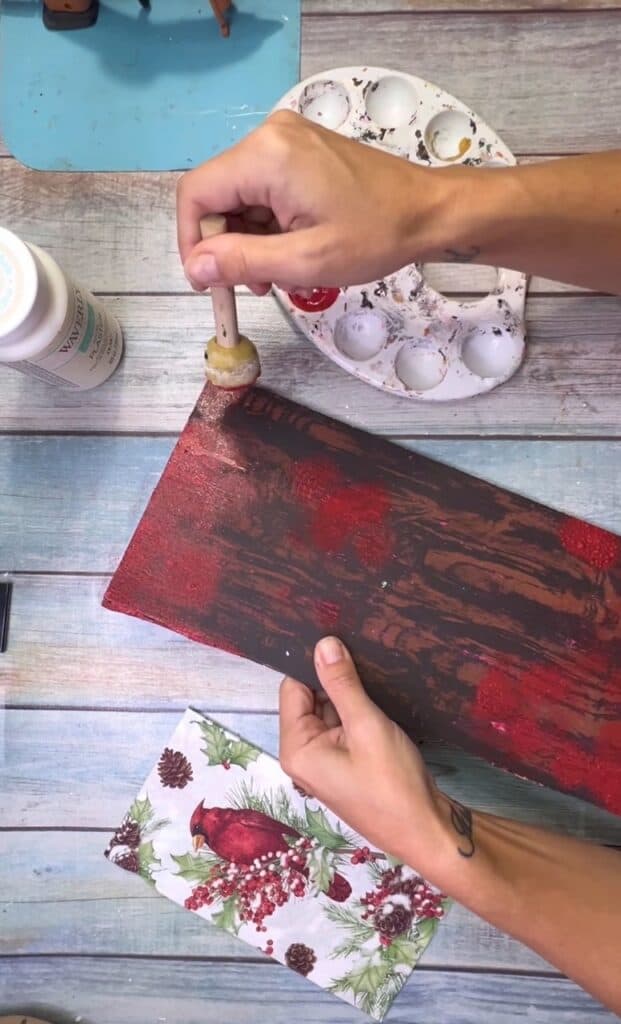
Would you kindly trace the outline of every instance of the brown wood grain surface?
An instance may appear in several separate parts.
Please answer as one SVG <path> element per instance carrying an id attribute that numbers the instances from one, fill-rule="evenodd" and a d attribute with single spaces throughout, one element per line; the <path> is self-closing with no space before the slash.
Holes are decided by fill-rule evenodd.
<path id="1" fill-rule="evenodd" d="M 413 735 L 450 741 L 505 768 L 621 812 L 621 538 L 310 411 L 258 388 L 241 395 L 205 388 L 105 597 L 104 605 L 157 622 L 197 640 L 234 652 L 313 683 L 312 649 L 323 633 L 336 632 L 350 645 L 370 694 Z"/>

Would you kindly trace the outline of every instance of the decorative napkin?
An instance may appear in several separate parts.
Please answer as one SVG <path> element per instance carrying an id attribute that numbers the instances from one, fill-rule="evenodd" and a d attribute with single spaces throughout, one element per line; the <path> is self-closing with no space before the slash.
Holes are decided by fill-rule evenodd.
<path id="1" fill-rule="evenodd" d="M 427 946 L 447 906 L 446 898 L 414 872 L 368 845 L 318 801 L 293 784 L 276 759 L 189 708 L 109 844 L 105 855 L 118 866 L 141 875 L 165 896 L 233 934 L 380 1021 Z"/>

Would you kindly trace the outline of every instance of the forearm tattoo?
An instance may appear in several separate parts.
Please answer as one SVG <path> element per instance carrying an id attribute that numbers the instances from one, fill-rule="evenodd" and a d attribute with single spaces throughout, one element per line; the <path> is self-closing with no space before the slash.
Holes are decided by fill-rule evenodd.
<path id="1" fill-rule="evenodd" d="M 465 858 L 471 858 L 475 852 L 475 845 L 473 835 L 473 822 L 472 811 L 451 798 L 450 802 L 451 810 L 451 823 L 460 839 L 457 846 L 458 853 Z"/>
<path id="2" fill-rule="evenodd" d="M 466 250 L 453 249 L 451 248 L 445 250 L 445 254 L 449 262 L 454 263 L 470 263 L 475 261 L 480 254 L 481 250 L 479 246 L 473 246 Z"/>

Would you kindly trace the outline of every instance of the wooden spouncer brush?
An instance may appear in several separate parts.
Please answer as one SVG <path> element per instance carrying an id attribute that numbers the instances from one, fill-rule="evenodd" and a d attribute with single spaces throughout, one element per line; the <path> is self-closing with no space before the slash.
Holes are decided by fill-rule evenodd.
<path id="1" fill-rule="evenodd" d="M 254 384 L 260 374 L 260 364 L 256 348 L 250 340 L 239 333 L 234 289 L 229 287 L 210 287 L 214 313 L 216 334 L 208 343 L 205 350 L 206 374 L 210 382 L 218 387 L 229 389 L 244 387 Z M 226 219 L 223 215 L 207 215 L 200 219 L 201 237 L 205 239 L 223 233 L 227 230 Z"/>

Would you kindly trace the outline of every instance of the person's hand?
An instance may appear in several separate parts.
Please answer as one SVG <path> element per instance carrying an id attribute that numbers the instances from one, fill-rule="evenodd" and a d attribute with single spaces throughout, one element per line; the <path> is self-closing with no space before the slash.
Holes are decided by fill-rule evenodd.
<path id="1" fill-rule="evenodd" d="M 179 181 L 177 207 L 179 248 L 187 278 L 198 291 L 215 284 L 244 284 L 263 295 L 273 282 L 285 290 L 364 283 L 396 270 L 414 259 L 425 259 L 431 250 L 438 197 L 447 172 L 417 167 L 404 159 L 341 136 L 286 110 L 275 114 L 236 146 L 183 175 Z M 228 214 L 229 233 L 200 241 L 199 220 L 209 212 Z M 469 173 L 467 168 L 451 169 L 449 174 Z"/>
<path id="2" fill-rule="evenodd" d="M 316 672 L 326 696 L 315 694 L 306 686 L 289 678 L 282 682 L 280 694 L 280 761 L 284 771 L 305 790 L 318 798 L 371 843 L 424 872 L 445 842 L 445 797 L 437 790 L 415 745 L 367 696 L 348 650 L 337 638 L 327 637 L 318 644 L 315 653 Z"/>

